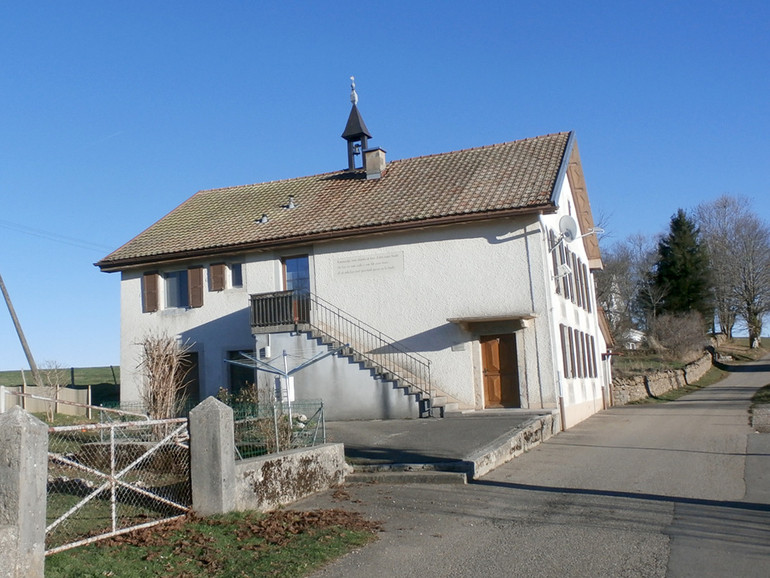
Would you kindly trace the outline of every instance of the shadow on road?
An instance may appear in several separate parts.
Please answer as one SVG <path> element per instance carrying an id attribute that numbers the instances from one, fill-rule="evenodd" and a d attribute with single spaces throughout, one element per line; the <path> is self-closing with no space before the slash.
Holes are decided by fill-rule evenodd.
<path id="1" fill-rule="evenodd" d="M 600 449 L 634 451 L 671 452 L 687 454 L 701 454 L 723 456 L 734 456 L 743 457 L 747 456 L 766 457 L 770 457 L 770 454 L 766 453 L 734 452 L 710 451 L 700 450 L 657 447 L 624 446 L 620 445 L 603 445 L 568 442 L 558 438 L 554 438 L 547 443 L 552 446 L 565 446 Z"/>
<path id="2" fill-rule="evenodd" d="M 713 365 L 721 370 L 733 373 L 766 372 L 770 372 L 770 363 L 754 364 L 742 364 L 740 365 L 726 364 L 722 362 L 715 361 Z"/>
<path id="3" fill-rule="evenodd" d="M 546 486 L 487 480 L 473 480 L 474 485 L 560 494 L 600 496 L 615 498 L 622 498 L 679 504 L 717 507 L 770 513 L 770 504 L 736 501 L 714 500 L 661 495 L 655 494 L 618 491 Z"/>

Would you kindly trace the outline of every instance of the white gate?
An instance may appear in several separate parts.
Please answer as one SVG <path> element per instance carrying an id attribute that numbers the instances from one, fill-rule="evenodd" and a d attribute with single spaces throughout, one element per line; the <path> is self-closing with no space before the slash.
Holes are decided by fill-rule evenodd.
<path id="1" fill-rule="evenodd" d="M 186 418 L 53 427 L 49 429 L 49 450 L 47 504 L 46 555 L 156 524 L 185 515 L 191 508 L 189 452 L 189 437 Z"/>

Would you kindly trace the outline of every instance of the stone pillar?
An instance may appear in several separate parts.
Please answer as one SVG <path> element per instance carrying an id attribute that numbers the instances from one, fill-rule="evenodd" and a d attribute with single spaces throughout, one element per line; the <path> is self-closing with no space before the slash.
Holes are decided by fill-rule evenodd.
<path id="1" fill-rule="evenodd" d="M 190 450 L 190 459 L 193 508 L 196 513 L 203 515 L 223 513 L 235 510 L 235 458 L 234 421 L 232 409 L 213 397 L 209 397 L 189 412 Z"/>
<path id="2" fill-rule="evenodd" d="M 17 405 L 0 415 L 0 578 L 44 577 L 45 555 L 46 501 L 48 458 L 48 426 Z"/>

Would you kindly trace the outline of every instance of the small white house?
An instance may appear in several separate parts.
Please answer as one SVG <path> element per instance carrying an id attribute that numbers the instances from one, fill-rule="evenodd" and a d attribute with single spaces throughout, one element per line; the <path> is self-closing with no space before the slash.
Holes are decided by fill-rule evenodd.
<path id="1" fill-rule="evenodd" d="M 262 385 L 262 395 L 272 395 L 273 376 L 262 363 L 283 370 L 307 364 L 280 395 L 324 400 L 327 419 L 410 417 L 443 413 L 443 408 L 476 409 L 503 407 L 560 409 L 566 428 L 602 409 L 610 381 L 609 364 L 602 361 L 608 339 L 595 298 L 593 272 L 602 265 L 574 133 L 561 133 L 454 152 L 386 162 L 385 150 L 368 147 L 369 133 L 354 102 L 343 136 L 348 146 L 348 169 L 324 174 L 199 192 L 159 221 L 96 264 L 105 272 L 121 272 L 121 400 L 138 400 L 141 383 L 139 342 L 147 333 L 163 331 L 190 343 L 194 378 L 189 395 L 200 399 L 253 381 Z M 256 360 L 257 372 L 227 360 L 246 360 Z M 565 223 L 576 223 L 578 230 L 563 234 Z"/>

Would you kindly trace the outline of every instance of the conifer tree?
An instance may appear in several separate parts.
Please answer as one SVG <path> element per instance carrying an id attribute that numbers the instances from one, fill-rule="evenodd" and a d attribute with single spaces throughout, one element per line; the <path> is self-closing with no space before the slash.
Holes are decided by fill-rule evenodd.
<path id="1" fill-rule="evenodd" d="M 664 297 L 658 311 L 663 313 L 682 314 L 695 311 L 701 314 L 707 323 L 712 323 L 713 313 L 708 255 L 699 238 L 699 231 L 693 220 L 688 217 L 684 210 L 679 209 L 671 220 L 669 233 L 661 239 L 658 245 L 658 257 L 653 278 L 654 285 Z"/>

